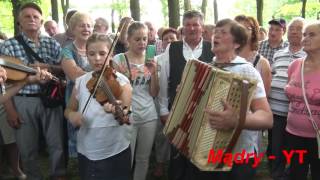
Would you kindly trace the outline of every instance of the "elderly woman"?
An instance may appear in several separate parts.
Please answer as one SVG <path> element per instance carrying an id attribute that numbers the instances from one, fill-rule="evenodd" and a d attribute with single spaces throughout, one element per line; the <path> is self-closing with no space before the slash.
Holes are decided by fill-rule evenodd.
<path id="1" fill-rule="evenodd" d="M 89 71 L 91 70 L 86 54 L 86 43 L 88 39 L 92 33 L 93 29 L 93 22 L 89 14 L 81 12 L 76 12 L 71 18 L 69 23 L 70 25 L 70 29 L 74 36 L 74 40 L 72 43 L 65 46 L 62 51 L 62 58 L 61 65 L 64 72 L 66 76 L 67 82 L 65 98 L 66 96 L 66 103 L 68 103 L 69 98 L 70 98 L 75 79 Z M 77 152 L 76 149 L 76 142 L 75 131 L 71 124 L 68 124 L 68 141 L 69 153 L 70 157 L 75 157 Z"/>
<path id="2" fill-rule="evenodd" d="M 320 86 L 319 82 L 320 70 L 320 63 L 319 59 L 320 55 L 320 22 L 309 25 L 305 28 L 302 41 L 303 49 L 308 55 L 304 58 L 295 60 L 290 65 L 288 69 L 288 82 L 285 88 L 285 92 L 289 100 L 289 108 L 286 127 L 288 150 L 300 150 L 304 151 L 302 163 L 298 153 L 294 153 L 291 159 L 291 163 L 289 169 L 289 180 L 306 180 L 310 166 L 311 172 L 311 176 L 313 180 L 317 180 L 320 179 L 320 154 L 319 150 L 320 142 L 320 136 L 319 132 L 320 122 Z M 319 139 L 318 144 L 317 143 L 317 134 Z"/>
<path id="3" fill-rule="evenodd" d="M 216 55 L 213 60 L 215 64 L 229 64 L 222 69 L 224 69 L 254 79 L 258 81 L 257 87 L 254 93 L 250 106 L 250 110 L 247 114 L 244 126 L 233 152 L 240 153 L 244 150 L 245 156 L 249 158 L 248 164 L 234 164 L 231 171 L 232 172 L 212 173 L 210 177 L 205 176 L 203 177 L 212 179 L 214 175 L 215 179 L 223 178 L 237 180 L 247 179 L 245 180 L 253 179 L 255 174 L 255 168 L 252 166 L 254 161 L 253 156 L 257 151 L 258 147 L 257 145 L 258 131 L 255 130 L 267 129 L 271 127 L 273 122 L 272 113 L 268 104 L 264 87 L 263 82 L 259 73 L 251 64 L 243 58 L 237 56 L 237 52 L 241 51 L 247 43 L 248 37 L 245 29 L 241 24 L 229 19 L 220 20 L 216 25 L 215 34 L 213 41 L 213 51 Z M 215 112 L 209 109 L 205 109 L 205 111 L 208 115 L 209 122 L 212 128 L 217 129 L 232 129 L 236 127 L 238 119 L 234 114 L 233 108 L 226 102 L 222 102 L 224 105 L 224 110 L 222 111 Z M 201 176 L 200 177 L 196 177 L 193 179 L 203 179 Z"/>

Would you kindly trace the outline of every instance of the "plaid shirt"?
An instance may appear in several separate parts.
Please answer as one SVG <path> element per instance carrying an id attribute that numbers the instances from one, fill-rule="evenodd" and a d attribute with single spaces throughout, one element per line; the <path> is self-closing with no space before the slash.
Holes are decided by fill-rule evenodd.
<path id="1" fill-rule="evenodd" d="M 272 48 L 269 43 L 268 39 L 263 41 L 260 44 L 258 52 L 263 56 L 268 59 L 268 60 L 271 66 L 273 62 L 273 57 L 276 51 L 277 51 L 286 47 L 288 47 L 288 45 L 289 45 L 287 41 L 286 42 L 282 41 L 280 45 L 281 46 L 275 47 L 277 48 Z"/>
<path id="2" fill-rule="evenodd" d="M 39 40 L 40 46 L 36 48 L 36 44 L 32 41 L 23 33 L 22 34 L 23 38 L 28 45 L 46 62 L 44 63 L 53 64 L 60 64 L 61 58 L 61 48 L 58 42 L 55 40 L 49 37 L 41 35 L 39 35 Z M 12 56 L 17 58 L 21 60 L 25 65 L 34 63 L 33 61 L 29 59 L 22 45 L 14 38 L 10 38 L 2 43 L 0 47 L 0 55 Z M 25 87 L 18 92 L 21 94 L 36 94 L 40 93 L 40 86 L 36 84 L 31 84 L 33 85 L 29 85 L 23 86 Z"/>

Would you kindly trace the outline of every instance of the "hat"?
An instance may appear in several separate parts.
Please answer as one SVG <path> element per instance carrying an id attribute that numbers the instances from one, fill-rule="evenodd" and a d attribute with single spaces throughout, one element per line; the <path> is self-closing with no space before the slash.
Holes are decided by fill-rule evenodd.
<path id="1" fill-rule="evenodd" d="M 32 2 L 29 2 L 24 4 L 20 7 L 20 11 L 21 11 L 27 8 L 31 8 L 37 10 L 42 16 L 42 11 L 40 7 L 36 4 Z"/>
<path id="2" fill-rule="evenodd" d="M 282 27 L 284 30 L 286 27 L 286 21 L 284 19 L 280 18 L 278 19 L 273 19 L 268 22 L 269 25 L 274 24 L 274 25 L 278 25 Z"/>

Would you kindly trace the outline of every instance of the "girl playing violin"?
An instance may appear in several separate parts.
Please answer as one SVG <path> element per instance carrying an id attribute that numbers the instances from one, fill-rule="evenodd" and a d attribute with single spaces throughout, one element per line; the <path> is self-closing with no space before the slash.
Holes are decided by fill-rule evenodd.
<path id="1" fill-rule="evenodd" d="M 105 61 L 109 64 L 110 59 L 108 59 L 107 55 L 110 49 L 111 43 L 109 38 L 103 34 L 94 34 L 88 38 L 86 46 L 86 51 L 89 62 L 94 72 L 88 72 L 76 79 L 74 87 L 67 107 L 65 111 L 65 117 L 75 126 L 80 127 L 77 136 L 77 146 L 79 166 L 79 170 L 81 179 L 109 179 L 126 180 L 130 179 L 131 166 L 130 168 L 131 157 L 129 144 L 129 140 L 126 136 L 126 126 L 120 126 L 115 117 L 114 106 L 110 105 L 110 103 L 105 103 L 103 107 L 96 98 L 91 99 L 87 108 L 82 114 L 84 108 L 87 100 L 90 96 L 90 92 L 87 87 L 87 83 L 94 77 L 93 74 L 102 70 Z M 131 88 L 129 80 L 123 75 L 117 72 L 116 73 L 116 81 L 119 82 L 122 92 L 119 99 L 123 107 L 129 107 L 131 103 Z M 124 114 L 128 114 L 128 111 L 124 109 Z"/>

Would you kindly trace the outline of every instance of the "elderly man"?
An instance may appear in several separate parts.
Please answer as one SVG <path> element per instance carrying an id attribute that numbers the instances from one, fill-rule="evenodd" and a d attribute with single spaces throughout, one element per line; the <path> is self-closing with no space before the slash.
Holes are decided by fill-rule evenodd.
<path id="1" fill-rule="evenodd" d="M 285 130 L 288 111 L 288 106 L 289 102 L 287 96 L 285 95 L 284 88 L 286 86 L 288 77 L 287 72 L 288 67 L 291 62 L 296 59 L 306 56 L 306 53 L 302 50 L 302 46 L 301 42 L 302 38 L 302 32 L 304 25 L 304 18 L 295 18 L 291 20 L 288 26 L 288 30 L 287 37 L 289 44 L 289 46 L 276 52 L 273 58 L 273 63 L 272 67 L 273 75 L 271 86 L 271 91 L 269 95 L 269 101 L 273 114 L 274 122 L 272 130 L 272 142 L 271 140 L 272 154 L 277 158 L 271 162 L 272 167 L 271 169 L 272 177 L 276 180 L 284 179 L 285 159 L 281 151 L 284 150 L 285 144 L 284 140 L 285 138 Z"/>
<path id="2" fill-rule="evenodd" d="M 184 37 L 182 41 L 173 42 L 168 46 L 166 50 L 163 54 L 158 57 L 158 62 L 161 67 L 160 78 L 160 90 L 159 94 L 160 108 L 160 117 L 162 122 L 164 123 L 168 117 L 169 111 L 176 95 L 176 89 L 181 80 L 182 73 L 185 65 L 188 60 L 193 59 L 198 59 L 205 62 L 211 62 L 213 57 L 213 53 L 211 51 L 211 43 L 203 40 L 202 35 L 204 21 L 203 16 L 200 12 L 196 11 L 186 11 L 183 16 L 183 21 Z M 169 170 L 169 179 L 174 180 L 181 180 L 185 179 L 185 173 L 188 169 L 191 163 L 186 158 L 179 154 L 177 150 L 173 146 L 171 149 L 171 154 Z"/>
<path id="3" fill-rule="evenodd" d="M 44 25 L 45 30 L 48 34 L 51 38 L 52 37 L 56 34 L 59 33 L 59 29 L 57 24 L 56 21 L 52 20 L 49 20 L 45 22 Z"/>
<path id="4" fill-rule="evenodd" d="M 156 43 L 157 39 L 156 40 L 157 31 L 153 24 L 151 22 L 147 21 L 146 23 L 145 21 L 145 24 L 148 28 L 148 44 L 152 44 L 154 45 Z"/>
<path id="5" fill-rule="evenodd" d="M 101 17 L 100 17 L 96 19 L 95 18 L 95 22 L 93 32 L 98 33 L 107 34 L 108 32 L 109 27 L 108 22 L 105 18 Z"/>
<path id="6" fill-rule="evenodd" d="M 31 84 L 23 87 L 19 92 L 12 100 L 8 100 L 5 105 L 8 120 L 11 127 L 15 128 L 16 141 L 20 152 L 24 170 L 28 179 L 37 180 L 43 179 L 39 165 L 37 161 L 38 157 L 38 142 L 40 134 L 43 134 L 46 140 L 50 157 L 50 176 L 54 179 L 65 179 L 66 169 L 64 162 L 63 143 L 62 129 L 63 113 L 61 106 L 50 108 L 44 106 L 40 98 L 40 88 L 39 84 Z M 18 17 L 21 33 L 19 36 L 6 40 L 0 48 L 0 55 L 13 56 L 21 60 L 22 63 L 31 65 L 36 64 L 42 68 L 50 69 L 56 73 L 60 70 L 56 67 L 60 63 L 60 59 L 61 48 L 57 41 L 49 37 L 40 34 L 40 29 L 42 25 L 42 10 L 36 3 L 27 3 L 22 5 Z M 25 51 L 27 46 L 39 56 L 31 55 Z"/>

